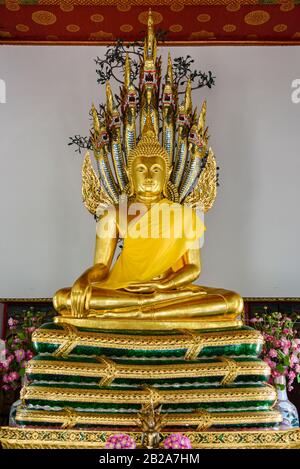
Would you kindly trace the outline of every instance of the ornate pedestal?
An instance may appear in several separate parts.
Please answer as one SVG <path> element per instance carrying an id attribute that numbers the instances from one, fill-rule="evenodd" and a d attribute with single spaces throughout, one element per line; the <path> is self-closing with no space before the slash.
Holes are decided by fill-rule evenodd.
<path id="1" fill-rule="evenodd" d="M 104 447 L 106 438 L 113 433 L 127 432 L 139 442 L 142 434 L 140 412 L 144 413 L 151 408 L 159 408 L 162 424 L 161 436 L 180 431 L 190 437 L 194 448 L 265 447 L 299 447 L 300 437 L 298 431 L 278 431 L 282 417 L 273 407 L 276 402 L 276 390 L 267 383 L 269 372 L 268 366 L 258 358 L 262 344 L 262 338 L 259 332 L 247 327 L 208 331 L 174 330 L 155 331 L 91 329 L 67 324 L 50 323 L 35 331 L 33 339 L 38 355 L 29 362 L 26 372 L 31 384 L 23 388 L 21 395 L 23 403 L 18 409 L 16 417 L 17 427 L 12 428 L 6 427 L 1 430 L 1 441 L 4 447 L 32 448 L 43 447 L 77 447 L 87 448 Z"/>

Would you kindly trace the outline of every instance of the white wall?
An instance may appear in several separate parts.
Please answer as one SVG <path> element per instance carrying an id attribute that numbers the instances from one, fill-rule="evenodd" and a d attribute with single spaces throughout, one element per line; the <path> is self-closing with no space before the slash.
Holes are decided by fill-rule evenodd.
<path id="1" fill-rule="evenodd" d="M 206 217 L 206 240 L 202 255 L 203 269 L 201 283 L 233 289 L 245 296 L 300 296 L 299 208 L 300 198 L 300 165 L 299 142 L 300 105 L 291 102 L 291 81 L 300 77 L 299 63 L 300 51 L 297 47 L 211 47 L 176 48 L 171 51 L 173 56 L 189 53 L 195 57 L 197 66 L 205 70 L 211 69 L 217 77 L 216 86 L 210 91 L 206 89 L 194 93 L 194 104 L 207 97 L 211 142 L 221 168 L 221 186 L 215 207 Z M 87 134 L 89 126 L 88 113 L 91 102 L 103 100 L 103 90 L 97 84 L 93 59 L 105 50 L 100 47 L 33 47 L 1 46 L 0 51 L 0 78 L 6 81 L 6 104 L 0 104 L 0 297 L 49 297 L 60 287 L 70 285 L 77 275 L 91 264 L 93 256 L 94 222 L 81 203 L 81 159 L 67 143 L 68 137 L 76 133 Z"/>

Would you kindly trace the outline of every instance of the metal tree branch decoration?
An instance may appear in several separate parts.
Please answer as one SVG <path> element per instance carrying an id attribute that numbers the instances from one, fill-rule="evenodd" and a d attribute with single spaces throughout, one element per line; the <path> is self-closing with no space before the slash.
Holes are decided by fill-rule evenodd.
<path id="1" fill-rule="evenodd" d="M 131 68 L 130 73 L 130 80 L 139 96 L 139 90 L 138 85 L 143 59 L 143 43 L 136 41 L 129 43 L 125 43 L 123 39 L 118 39 L 114 45 L 108 46 L 103 58 L 96 57 L 95 62 L 96 66 L 97 82 L 102 86 L 112 79 L 118 83 L 121 87 L 125 84 L 125 79 L 122 74 L 125 64 L 127 55 L 130 59 Z M 189 79 L 191 83 L 191 90 L 199 89 L 205 87 L 212 88 L 215 84 L 215 78 L 211 71 L 205 72 L 194 68 L 194 60 L 190 55 L 173 58 L 173 71 L 174 89 L 177 89 L 177 95 L 184 94 L 184 90 Z M 77 148 L 74 150 L 80 154 L 83 150 L 92 149 L 91 137 L 85 136 L 77 135 L 69 138 L 69 145 L 73 145 Z M 105 105 L 100 104 L 97 110 L 99 120 L 103 120 L 105 113 Z M 156 39 L 163 43 L 165 39 L 166 31 L 158 30 L 156 33 Z M 117 108 L 121 107 L 121 99 L 119 94 L 113 94 Z M 90 112 L 91 122 L 93 117 L 92 112 Z"/>

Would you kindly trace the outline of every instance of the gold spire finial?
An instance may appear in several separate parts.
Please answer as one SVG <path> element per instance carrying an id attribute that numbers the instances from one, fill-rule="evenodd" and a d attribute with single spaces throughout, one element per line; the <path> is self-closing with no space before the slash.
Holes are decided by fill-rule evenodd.
<path id="1" fill-rule="evenodd" d="M 124 70 L 124 84 L 126 88 L 128 88 L 130 84 L 130 78 L 131 64 L 129 56 L 127 51 L 126 56 Z"/>
<path id="2" fill-rule="evenodd" d="M 94 129 L 97 133 L 98 132 L 100 131 L 100 127 L 99 123 L 98 114 L 95 106 L 93 102 L 92 104 L 91 111 L 93 119 L 93 123 Z"/>
<path id="3" fill-rule="evenodd" d="M 108 113 L 112 113 L 113 109 L 113 96 L 111 87 L 109 82 L 107 80 L 106 85 L 106 104 Z"/>
<path id="4" fill-rule="evenodd" d="M 191 112 L 192 108 L 192 104 L 191 89 L 191 80 L 192 79 L 188 78 L 186 86 L 184 103 L 185 107 L 185 109 L 187 112 Z"/>
<path id="5" fill-rule="evenodd" d="M 153 60 L 155 63 L 156 57 L 156 39 L 154 34 L 153 23 L 154 25 L 153 18 L 151 8 L 150 8 L 148 13 L 147 28 L 147 35 L 145 39 L 144 48 L 144 61 L 149 60 Z"/>
<path id="6" fill-rule="evenodd" d="M 153 19 L 152 12 L 151 8 L 149 8 L 148 17 L 147 26 L 148 24 L 148 36 L 149 38 L 149 33 L 153 32 Z"/>
<path id="7" fill-rule="evenodd" d="M 199 117 L 198 124 L 198 130 L 202 135 L 205 129 L 206 114 L 207 106 L 206 100 L 204 100 Z"/>
<path id="8" fill-rule="evenodd" d="M 143 128 L 142 133 L 142 137 L 147 136 L 152 138 L 158 141 L 155 131 L 150 113 L 148 111 L 146 118 Z"/>
<path id="9" fill-rule="evenodd" d="M 168 57 L 167 74 L 167 78 L 169 82 L 173 85 L 173 72 L 172 61 L 170 51 L 168 53 Z"/>

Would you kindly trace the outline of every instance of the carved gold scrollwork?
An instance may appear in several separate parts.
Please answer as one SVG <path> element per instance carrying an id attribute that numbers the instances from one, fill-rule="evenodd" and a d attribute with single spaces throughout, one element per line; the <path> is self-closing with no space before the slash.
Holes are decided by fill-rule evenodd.
<path id="1" fill-rule="evenodd" d="M 191 339 L 192 343 L 188 348 L 185 355 L 185 359 L 188 360 L 192 360 L 196 359 L 204 346 L 203 338 L 199 335 L 192 331 L 188 330 L 185 330 L 181 332 L 183 332 L 188 335 Z"/>
<path id="2" fill-rule="evenodd" d="M 208 411 L 202 409 L 198 411 L 197 411 L 196 415 L 199 416 L 199 421 L 198 425 L 196 429 L 197 433 L 199 431 L 206 431 L 213 423 L 213 418 L 209 413 Z"/>
<path id="3" fill-rule="evenodd" d="M 53 356 L 66 358 L 76 346 L 77 345 L 79 340 L 77 328 L 75 326 L 65 323 L 67 324 L 63 324 L 63 327 L 66 333 L 67 337 L 66 339 L 53 354 Z"/>
<path id="4" fill-rule="evenodd" d="M 106 365 L 106 367 L 104 371 L 103 370 L 103 375 L 99 383 L 99 386 L 110 386 L 115 378 L 117 374 L 117 366 L 115 362 L 114 361 L 103 356 L 104 357 L 99 357 L 99 359 L 102 363 Z"/>
<path id="5" fill-rule="evenodd" d="M 148 412 L 149 410 L 154 408 L 159 404 L 161 403 L 161 396 L 159 391 L 150 386 L 143 386 L 146 391 L 148 391 L 147 402 L 142 404 L 141 408 L 141 412 L 144 413 Z"/>
<path id="6" fill-rule="evenodd" d="M 62 425 L 61 428 L 64 429 L 70 429 L 74 427 L 75 427 L 78 422 L 78 416 L 76 412 L 73 409 L 69 408 L 64 408 L 65 417 L 65 421 Z"/>
<path id="7" fill-rule="evenodd" d="M 225 373 L 226 371 L 226 373 L 222 380 L 220 384 L 224 386 L 230 384 L 235 380 L 239 373 L 239 368 L 237 362 L 232 359 L 225 357 L 220 357 L 220 360 L 225 363 L 226 367 Z"/>

